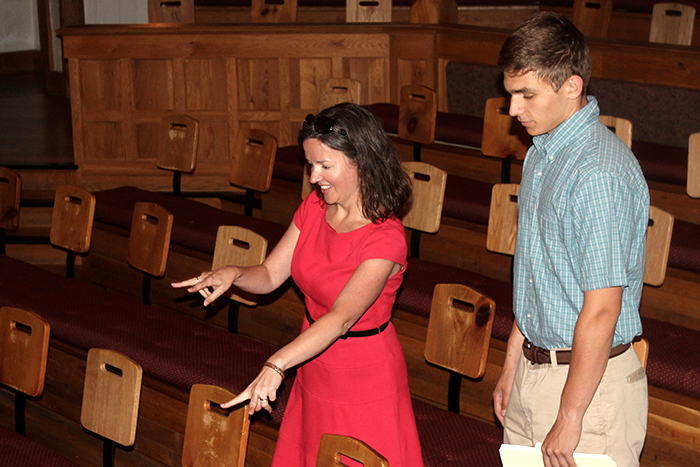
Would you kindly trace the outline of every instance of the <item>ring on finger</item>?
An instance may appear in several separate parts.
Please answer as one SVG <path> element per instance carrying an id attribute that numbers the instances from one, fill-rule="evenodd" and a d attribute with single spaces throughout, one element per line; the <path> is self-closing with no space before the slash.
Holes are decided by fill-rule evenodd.
<path id="1" fill-rule="evenodd" d="M 202 281 L 201 277 L 197 276 L 199 277 L 196 277 L 196 283 L 198 283 Z"/>

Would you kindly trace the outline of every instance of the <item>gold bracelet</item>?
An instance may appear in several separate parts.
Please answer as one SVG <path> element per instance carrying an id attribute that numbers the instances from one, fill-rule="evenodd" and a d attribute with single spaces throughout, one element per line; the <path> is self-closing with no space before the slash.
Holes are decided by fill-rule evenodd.
<path id="1" fill-rule="evenodd" d="M 274 364 L 268 361 L 266 361 L 263 366 L 271 369 L 276 372 L 281 376 L 282 380 L 284 380 L 286 376 L 283 370 Z"/>

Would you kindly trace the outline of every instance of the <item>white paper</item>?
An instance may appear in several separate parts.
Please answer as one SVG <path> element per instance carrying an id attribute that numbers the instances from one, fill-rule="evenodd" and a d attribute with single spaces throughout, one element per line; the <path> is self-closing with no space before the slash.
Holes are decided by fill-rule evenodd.
<path id="1" fill-rule="evenodd" d="M 544 467 L 541 450 L 541 442 L 534 447 L 506 444 L 502 444 L 499 450 L 503 467 Z M 578 453 L 574 453 L 574 458 L 578 467 L 616 467 L 615 463 L 608 455 Z"/>

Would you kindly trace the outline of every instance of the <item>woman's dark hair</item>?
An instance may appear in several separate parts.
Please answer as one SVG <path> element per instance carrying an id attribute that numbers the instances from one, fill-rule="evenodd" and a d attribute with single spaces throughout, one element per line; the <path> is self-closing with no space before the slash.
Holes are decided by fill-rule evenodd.
<path id="1" fill-rule="evenodd" d="M 397 215 L 404 203 L 410 198 L 412 191 L 410 179 L 402 168 L 395 146 L 383 129 L 379 121 L 370 111 L 359 105 L 344 102 L 324 110 L 315 116 L 308 117 L 299 133 L 298 143 L 301 147 L 307 139 L 317 139 L 328 147 L 342 152 L 357 168 L 363 215 L 371 221 L 376 222 Z"/>

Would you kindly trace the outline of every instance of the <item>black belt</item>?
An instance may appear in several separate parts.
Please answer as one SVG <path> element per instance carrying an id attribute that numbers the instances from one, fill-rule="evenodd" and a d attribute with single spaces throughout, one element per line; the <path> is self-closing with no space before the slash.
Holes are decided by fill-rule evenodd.
<path id="1" fill-rule="evenodd" d="M 551 363 L 550 350 L 535 346 L 526 338 L 523 343 L 523 354 L 527 360 L 534 364 L 547 364 Z M 570 364 L 571 360 L 571 350 L 556 350 L 557 364 Z M 628 343 L 626 344 L 621 344 L 612 348 L 610 352 L 609 358 L 615 357 L 625 352 L 632 345 Z"/>
<path id="2" fill-rule="evenodd" d="M 340 336 L 341 339 L 345 339 L 349 337 L 355 338 L 356 337 L 365 337 L 379 334 L 385 330 L 388 326 L 389 320 L 378 327 L 366 330 L 358 331 L 347 331 L 344 335 Z M 313 324 L 314 322 L 309 313 L 308 308 L 305 312 L 306 318 L 308 320 L 309 324 Z"/>

